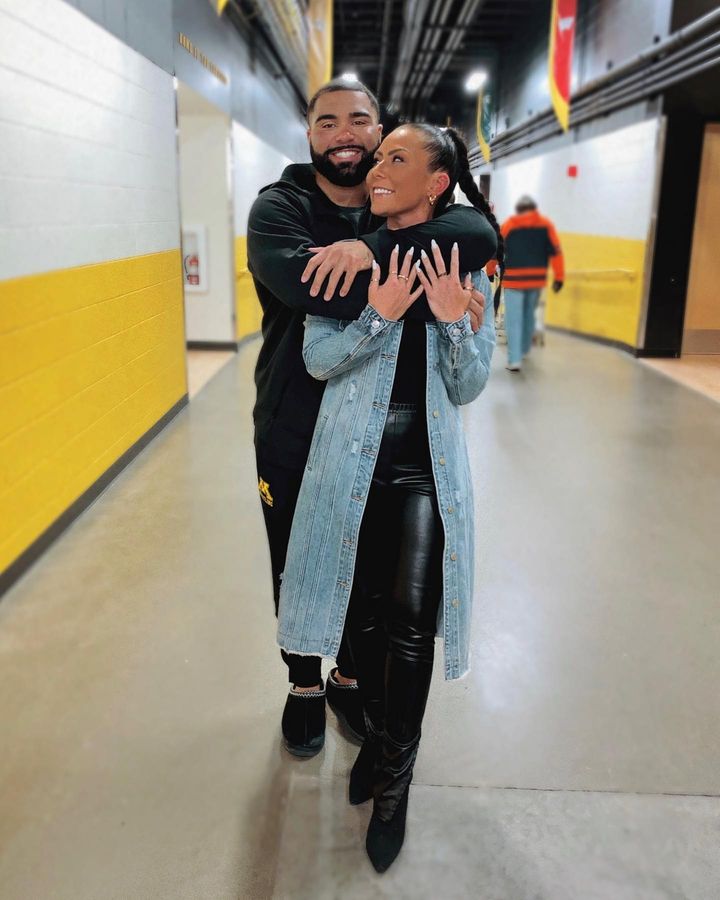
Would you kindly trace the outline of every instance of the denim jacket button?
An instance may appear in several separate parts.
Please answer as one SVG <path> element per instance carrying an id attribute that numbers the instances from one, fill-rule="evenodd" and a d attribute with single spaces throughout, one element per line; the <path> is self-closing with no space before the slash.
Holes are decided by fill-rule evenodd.
<path id="1" fill-rule="evenodd" d="M 377 319 L 373 319 L 371 325 L 372 330 L 377 330 L 380 326 L 380 321 Z"/>
<path id="2" fill-rule="evenodd" d="M 452 554 L 451 552 L 450 558 L 452 561 L 456 561 L 457 559 L 457 555 L 454 551 Z"/>
<path id="3" fill-rule="evenodd" d="M 453 599 L 452 604 L 453 607 L 456 608 L 459 606 L 459 602 L 458 599 Z"/>
<path id="4" fill-rule="evenodd" d="M 434 410 L 433 412 L 433 416 L 434 418 L 438 418 L 439 416 L 439 412 L 438 410 Z"/>
<path id="5" fill-rule="evenodd" d="M 454 327 L 451 332 L 453 336 L 458 336 L 461 334 L 461 330 L 457 327 Z"/>
<path id="6" fill-rule="evenodd" d="M 440 457 L 439 462 L 440 465 L 443 466 L 446 464 L 446 461 L 444 457 Z"/>
<path id="7" fill-rule="evenodd" d="M 451 506 L 450 505 L 447 509 L 447 512 L 451 514 L 454 512 L 454 508 Z"/>

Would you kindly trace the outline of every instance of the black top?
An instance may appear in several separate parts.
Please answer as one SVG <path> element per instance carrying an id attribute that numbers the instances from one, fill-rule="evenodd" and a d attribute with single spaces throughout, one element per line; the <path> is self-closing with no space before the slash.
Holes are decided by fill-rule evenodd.
<path id="1" fill-rule="evenodd" d="M 411 320 L 404 321 L 390 403 L 415 404 L 420 409 L 424 408 L 425 399 L 427 370 L 426 353 L 426 323 Z"/>
<path id="2" fill-rule="evenodd" d="M 248 264 L 263 311 L 262 329 L 263 341 L 255 371 L 257 398 L 254 410 L 256 446 L 271 463 L 293 469 L 304 468 L 325 384 L 310 377 L 301 358 L 306 313 L 344 320 L 356 320 L 366 306 L 370 271 L 359 272 L 347 297 L 327 301 L 309 296 L 310 283 L 302 284 L 300 278 L 311 256 L 308 247 L 326 245 L 342 239 L 362 239 L 372 251 L 385 277 L 391 251 L 398 242 L 401 254 L 412 246 L 431 252 L 430 241 L 435 237 L 447 262 L 453 242 L 458 241 L 462 271 L 479 269 L 495 255 L 496 235 L 485 217 L 473 207 L 453 206 L 435 220 L 405 229 L 388 232 L 379 218 L 372 216 L 369 205 L 361 210 L 336 206 L 317 186 L 314 169 L 310 164 L 288 165 L 279 181 L 262 190 L 251 209 L 248 226 Z M 434 320 L 424 297 L 420 298 L 406 314 L 406 319 L 424 322 Z"/>

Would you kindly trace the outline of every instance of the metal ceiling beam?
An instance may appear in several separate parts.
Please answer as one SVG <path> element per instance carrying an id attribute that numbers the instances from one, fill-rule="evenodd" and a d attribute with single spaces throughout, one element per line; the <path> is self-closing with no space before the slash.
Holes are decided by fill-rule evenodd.
<path id="1" fill-rule="evenodd" d="M 445 48 L 420 94 L 420 99 L 430 99 L 452 58 L 462 41 L 468 28 L 472 23 L 483 0 L 466 0 L 458 17 L 458 22 L 462 30 L 451 35 L 446 44 Z"/>
<path id="2" fill-rule="evenodd" d="M 390 95 L 390 102 L 399 108 L 403 101 L 405 86 L 407 82 L 425 21 L 430 0 L 404 0 L 402 31 L 400 35 L 397 66 Z"/>
<path id="3" fill-rule="evenodd" d="M 380 54 L 376 87 L 376 94 L 381 100 L 384 77 L 387 61 L 388 49 L 394 3 L 394 0 L 385 0 L 381 37 Z"/>
<path id="4" fill-rule="evenodd" d="M 415 98 L 424 79 L 427 75 L 438 52 L 438 45 L 444 32 L 444 27 L 453 4 L 454 0 L 440 0 L 434 3 L 429 20 L 423 30 L 422 45 L 414 68 L 405 91 L 409 99 Z"/>

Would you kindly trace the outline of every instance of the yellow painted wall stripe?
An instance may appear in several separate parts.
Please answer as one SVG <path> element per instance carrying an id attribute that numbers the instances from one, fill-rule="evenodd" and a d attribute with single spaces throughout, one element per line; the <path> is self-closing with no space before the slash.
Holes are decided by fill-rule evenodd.
<path id="1" fill-rule="evenodd" d="M 185 362 L 183 301 L 179 249 L 0 282 L 0 452 L 0 571 L 7 567 L 187 392 Z"/>
<path id="2" fill-rule="evenodd" d="M 251 275 L 247 267 L 247 236 L 235 236 L 235 266 L 236 288 L 235 292 L 236 314 L 236 341 L 261 330 L 262 310 L 256 293 Z"/>
<path id="3" fill-rule="evenodd" d="M 571 233 L 559 233 L 565 259 L 566 278 L 564 288 L 559 294 L 547 293 L 546 323 L 580 333 L 617 341 L 636 347 L 643 295 L 646 241 Z"/>

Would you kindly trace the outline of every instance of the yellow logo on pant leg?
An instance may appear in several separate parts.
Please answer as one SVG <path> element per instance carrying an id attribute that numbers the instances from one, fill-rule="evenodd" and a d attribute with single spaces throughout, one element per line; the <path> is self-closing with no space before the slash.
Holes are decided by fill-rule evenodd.
<path id="1" fill-rule="evenodd" d="M 273 498 L 271 494 L 269 484 L 260 477 L 258 487 L 262 501 L 266 504 L 271 507 L 273 506 Z"/>

